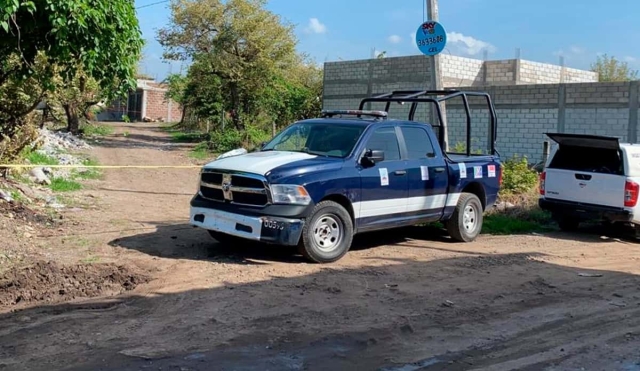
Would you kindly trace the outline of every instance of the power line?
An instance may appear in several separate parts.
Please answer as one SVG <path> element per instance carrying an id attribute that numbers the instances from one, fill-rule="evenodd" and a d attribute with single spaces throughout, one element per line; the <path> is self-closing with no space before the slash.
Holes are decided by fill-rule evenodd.
<path id="1" fill-rule="evenodd" d="M 162 0 L 164 1 L 160 1 L 153 3 L 147 4 L 136 8 L 136 9 L 140 9 L 157 5 L 170 2 L 172 0 Z"/>

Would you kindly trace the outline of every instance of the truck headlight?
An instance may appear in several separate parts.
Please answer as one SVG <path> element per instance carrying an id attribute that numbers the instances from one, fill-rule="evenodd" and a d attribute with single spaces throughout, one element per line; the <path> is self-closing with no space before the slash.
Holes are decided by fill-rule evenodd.
<path id="1" fill-rule="evenodd" d="M 271 188 L 273 203 L 278 204 L 294 204 L 307 205 L 311 203 L 311 198 L 306 190 L 303 186 L 297 185 L 272 185 Z"/>

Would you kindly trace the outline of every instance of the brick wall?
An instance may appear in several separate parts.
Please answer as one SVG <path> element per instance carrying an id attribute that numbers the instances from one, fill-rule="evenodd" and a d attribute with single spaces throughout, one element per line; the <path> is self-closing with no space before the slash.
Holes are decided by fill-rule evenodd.
<path id="1" fill-rule="evenodd" d="M 553 74 L 560 70 L 549 67 L 545 73 L 540 66 L 521 60 L 515 60 L 485 63 L 481 72 L 494 82 L 481 87 L 470 82 L 475 70 L 465 63 L 465 58 L 443 57 L 443 63 L 448 60 L 449 64 L 443 67 L 443 72 L 469 82 L 472 87 L 448 86 L 468 90 L 488 91 L 494 102 L 498 119 L 498 149 L 503 156 L 526 155 L 532 163 L 541 160 L 543 143 L 547 138 L 544 133 L 551 132 L 581 133 L 614 136 L 624 141 L 634 142 L 638 139 L 640 82 L 603 83 L 589 82 L 557 84 L 560 74 Z M 370 95 L 400 89 L 425 89 L 429 84 L 427 57 L 412 57 L 346 62 L 332 62 L 325 65 L 324 109 L 357 108 L 361 99 Z M 487 151 L 489 114 L 477 100 L 471 99 L 472 127 L 472 150 Z M 466 142 L 466 117 L 460 100 L 446 103 L 450 146 Z M 564 80 L 570 83 L 574 79 L 594 79 L 595 75 L 591 72 L 564 68 Z M 409 105 L 392 104 L 389 117 L 406 119 Z M 423 104 L 418 110 L 415 120 L 430 122 L 429 108 Z M 554 82 L 547 84 L 524 84 L 525 79 L 540 82 L 546 79 Z M 372 104 L 369 109 L 384 109 L 384 104 Z"/>
<path id="2" fill-rule="evenodd" d="M 165 92 L 167 91 L 154 89 L 145 91 L 146 111 L 146 117 L 156 120 L 159 120 L 167 122 L 172 122 L 179 121 L 181 117 L 181 108 L 176 102 L 170 101 L 165 98 Z"/>

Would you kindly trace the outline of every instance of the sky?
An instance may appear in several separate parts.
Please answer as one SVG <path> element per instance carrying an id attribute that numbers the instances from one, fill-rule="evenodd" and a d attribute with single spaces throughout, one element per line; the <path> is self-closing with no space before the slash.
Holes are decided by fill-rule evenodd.
<path id="1" fill-rule="evenodd" d="M 459 56 L 482 59 L 485 49 L 489 60 L 514 58 L 519 47 L 521 59 L 558 64 L 562 55 L 567 67 L 588 69 L 598 55 L 607 54 L 629 63 L 630 68 L 640 69 L 640 51 L 635 42 L 640 39 L 640 1 L 634 0 L 538 0 L 534 1 L 514 0 L 445 0 L 439 4 L 439 21 L 446 30 L 448 38 L 447 46 L 443 53 Z M 295 31 L 298 41 L 298 50 L 308 54 L 319 64 L 329 61 L 365 59 L 384 51 L 388 57 L 420 54 L 415 44 L 415 33 L 424 19 L 424 0 L 269 0 L 267 8 L 296 26 Z M 135 0 L 141 29 L 147 43 L 140 71 L 161 80 L 171 72 L 186 71 L 186 66 L 178 62 L 168 63 L 162 60 L 162 48 L 156 41 L 157 30 L 170 22 L 169 3 L 154 4 L 160 0 Z"/>

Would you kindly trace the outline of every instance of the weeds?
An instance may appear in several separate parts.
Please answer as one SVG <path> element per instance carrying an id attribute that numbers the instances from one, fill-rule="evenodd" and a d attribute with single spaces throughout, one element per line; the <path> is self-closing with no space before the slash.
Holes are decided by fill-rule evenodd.
<path id="1" fill-rule="evenodd" d="M 37 165 L 49 166 L 54 165 L 58 165 L 57 159 L 41 153 L 33 151 L 25 151 L 22 155 L 23 158 L 29 161 L 29 163 Z"/>
<path id="2" fill-rule="evenodd" d="M 51 181 L 51 183 L 49 186 L 52 191 L 57 192 L 68 192 L 77 191 L 82 189 L 82 185 L 74 180 L 66 179 L 58 177 L 54 177 Z"/>
<path id="3" fill-rule="evenodd" d="M 189 153 L 189 157 L 199 160 L 206 160 L 211 158 L 214 156 L 211 150 L 209 149 L 208 142 L 202 142 L 195 146 Z"/>
<path id="4" fill-rule="evenodd" d="M 114 130 L 113 127 L 106 125 L 101 125 L 89 123 L 82 127 L 82 131 L 84 135 L 90 137 L 107 136 L 113 134 Z"/>

